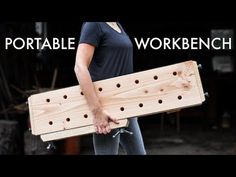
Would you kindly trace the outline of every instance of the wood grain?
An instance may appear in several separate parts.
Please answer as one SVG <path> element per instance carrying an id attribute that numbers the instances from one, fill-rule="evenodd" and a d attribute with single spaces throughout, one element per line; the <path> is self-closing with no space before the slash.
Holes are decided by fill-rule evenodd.
<path id="1" fill-rule="evenodd" d="M 49 141 L 62 139 L 70 137 L 72 137 L 80 135 L 80 136 L 88 134 L 93 133 L 95 132 L 93 124 L 88 126 L 78 128 L 70 129 L 62 131 L 49 133 L 45 134 L 43 134 L 40 136 L 43 141 Z M 122 119 L 124 120 L 119 120 L 119 124 L 117 124 L 111 123 L 111 129 L 119 128 L 123 127 L 127 127 L 128 125 L 128 120 L 126 119 Z"/>
<path id="2" fill-rule="evenodd" d="M 197 64 L 195 61 L 187 61 L 181 63 L 135 73 L 95 82 L 94 85 L 104 107 L 114 117 L 120 120 L 136 116 L 141 116 L 163 112 L 175 109 L 181 109 L 202 104 L 205 99 L 203 92 L 202 86 Z M 93 116 L 87 105 L 86 101 L 79 85 L 33 95 L 28 98 L 30 113 L 31 126 L 33 134 L 38 135 L 67 130 L 93 125 Z"/>

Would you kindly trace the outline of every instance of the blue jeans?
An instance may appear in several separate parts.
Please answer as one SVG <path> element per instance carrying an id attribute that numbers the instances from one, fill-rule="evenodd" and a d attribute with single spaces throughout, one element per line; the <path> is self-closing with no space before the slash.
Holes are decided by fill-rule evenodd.
<path id="1" fill-rule="evenodd" d="M 95 153 L 95 155 L 118 155 L 119 149 L 119 143 L 123 147 L 127 154 L 128 155 L 146 155 L 146 153 L 144 145 L 142 136 L 137 119 L 138 118 L 130 118 L 128 127 L 125 127 L 125 131 L 126 130 L 133 132 L 133 134 L 132 135 L 127 133 L 118 134 L 115 138 L 111 137 L 119 130 L 117 129 L 112 130 L 109 134 L 103 135 L 105 134 L 93 134 L 93 142 Z"/>

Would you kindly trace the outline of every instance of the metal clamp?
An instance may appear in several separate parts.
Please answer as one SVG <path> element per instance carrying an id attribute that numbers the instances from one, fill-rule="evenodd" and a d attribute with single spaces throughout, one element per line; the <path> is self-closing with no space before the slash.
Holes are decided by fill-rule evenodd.
<path id="1" fill-rule="evenodd" d="M 131 135 L 133 135 L 133 132 L 127 130 L 123 128 L 121 129 L 119 129 L 118 132 L 115 133 L 112 137 L 114 138 L 118 135 L 122 133 L 127 133 Z"/>
<path id="2" fill-rule="evenodd" d="M 202 64 L 198 64 L 198 68 L 201 69 L 202 69 Z"/>
<path id="3" fill-rule="evenodd" d="M 45 148 L 48 150 L 52 149 L 56 149 L 56 147 L 53 142 L 49 142 L 47 147 Z"/>
<path id="4" fill-rule="evenodd" d="M 209 93 L 207 92 L 205 92 L 204 95 L 205 97 L 209 97 Z"/>

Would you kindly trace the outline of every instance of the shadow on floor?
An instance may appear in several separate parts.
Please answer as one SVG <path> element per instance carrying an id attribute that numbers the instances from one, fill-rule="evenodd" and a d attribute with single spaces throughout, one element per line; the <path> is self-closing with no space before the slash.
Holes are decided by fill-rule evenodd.
<path id="1" fill-rule="evenodd" d="M 145 124 L 147 125 L 141 126 L 141 128 L 146 149 L 148 155 L 236 155 L 236 132 L 235 128 L 231 128 L 225 129 L 221 128 L 217 129 L 208 128 L 210 129 L 204 129 L 198 125 L 193 125 L 189 124 L 185 125 L 181 125 L 181 129 L 178 134 L 174 126 L 169 125 L 165 126 L 165 128 L 161 133 L 159 124 Z M 81 155 L 93 155 L 92 137 L 90 134 L 85 136 L 81 137 Z M 127 154 L 120 148 L 119 154 L 122 155 Z"/>

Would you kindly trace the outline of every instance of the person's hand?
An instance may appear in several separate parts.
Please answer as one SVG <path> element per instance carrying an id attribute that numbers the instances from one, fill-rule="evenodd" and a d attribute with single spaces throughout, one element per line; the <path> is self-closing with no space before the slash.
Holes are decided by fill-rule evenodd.
<path id="1" fill-rule="evenodd" d="M 106 134 L 110 132 L 111 130 L 109 122 L 113 122 L 117 124 L 119 124 L 119 123 L 116 118 L 111 117 L 107 111 L 102 109 L 99 109 L 95 111 L 94 116 L 94 120 L 93 118 L 96 133 L 101 134 Z"/>

